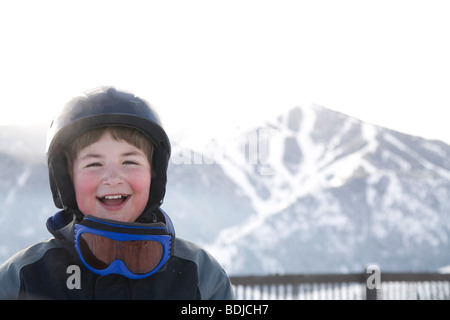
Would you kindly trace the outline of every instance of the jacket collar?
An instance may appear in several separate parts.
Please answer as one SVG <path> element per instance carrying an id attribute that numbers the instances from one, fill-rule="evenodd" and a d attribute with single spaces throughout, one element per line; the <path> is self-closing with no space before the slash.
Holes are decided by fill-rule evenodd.
<path id="1" fill-rule="evenodd" d="M 74 244 L 74 228 L 76 223 L 78 222 L 75 214 L 61 210 L 52 216 L 48 218 L 46 225 L 48 230 L 56 239 L 64 242 L 73 246 Z"/>

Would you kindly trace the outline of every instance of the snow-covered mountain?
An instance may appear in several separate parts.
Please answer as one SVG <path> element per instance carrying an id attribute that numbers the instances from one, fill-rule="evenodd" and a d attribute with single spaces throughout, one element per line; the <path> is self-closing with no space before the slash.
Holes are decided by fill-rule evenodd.
<path id="1" fill-rule="evenodd" d="M 450 146 L 438 141 L 431 141 L 379 127 L 318 106 L 291 109 L 289 113 L 265 124 L 274 131 L 269 149 L 269 164 L 274 174 L 261 175 L 254 165 L 232 166 L 228 161 L 224 166 L 225 172 L 241 186 L 252 203 L 256 213 L 243 223 L 232 228 L 224 229 L 209 249 L 215 254 L 230 273 L 235 274 L 346 272 L 360 272 L 368 263 L 377 262 L 383 270 L 400 271 L 433 270 L 450 263 Z"/>
<path id="2" fill-rule="evenodd" d="M 372 125 L 319 106 L 297 107 L 275 119 L 271 119 L 257 128 L 236 134 L 228 140 L 212 141 L 205 149 L 194 152 L 174 142 L 171 161 L 169 166 L 167 191 L 163 207 L 172 218 L 178 235 L 203 245 L 221 262 L 229 274 L 317 273 L 322 272 L 360 272 L 366 264 L 376 262 L 385 271 L 433 271 L 450 263 L 450 206 L 447 200 L 450 194 L 450 147 L 442 142 L 426 140 Z M 0 127 L 0 263 L 20 248 L 50 236 L 45 228 L 45 219 L 56 211 L 51 199 L 44 156 L 45 130 L 28 134 Z M 41 152 L 33 155 L 18 152 L 30 142 Z"/>

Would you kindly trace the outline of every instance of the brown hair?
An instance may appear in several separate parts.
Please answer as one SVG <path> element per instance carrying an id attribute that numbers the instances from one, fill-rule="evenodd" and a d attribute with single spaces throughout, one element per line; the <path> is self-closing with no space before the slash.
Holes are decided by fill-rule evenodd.
<path id="1" fill-rule="evenodd" d="M 147 154 L 151 169 L 152 167 L 153 149 L 153 145 L 147 137 L 143 133 L 136 129 L 130 127 L 120 126 L 110 126 L 106 127 L 96 128 L 82 134 L 70 143 L 65 150 L 65 153 L 67 161 L 67 165 L 71 179 L 73 172 L 73 163 L 79 152 L 86 147 L 96 142 L 107 132 L 111 134 L 112 138 L 118 141 L 122 140 L 134 146 Z"/>

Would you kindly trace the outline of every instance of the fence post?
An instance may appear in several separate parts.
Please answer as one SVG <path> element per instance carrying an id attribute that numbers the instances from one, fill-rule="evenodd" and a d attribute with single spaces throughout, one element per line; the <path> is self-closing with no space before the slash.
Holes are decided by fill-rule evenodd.
<path id="1" fill-rule="evenodd" d="M 366 266 L 365 274 L 364 274 L 366 289 L 366 300 L 375 300 L 379 299 L 379 294 L 381 287 L 381 274 L 379 266 L 374 264 L 373 264 Z"/>

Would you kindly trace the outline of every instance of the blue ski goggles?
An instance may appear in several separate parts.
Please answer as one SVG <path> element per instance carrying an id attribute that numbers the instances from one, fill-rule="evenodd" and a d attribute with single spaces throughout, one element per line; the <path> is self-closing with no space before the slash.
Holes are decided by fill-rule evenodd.
<path id="1" fill-rule="evenodd" d="M 147 224 L 143 223 L 127 223 L 99 218 L 87 215 L 80 223 L 75 225 L 75 246 L 80 258 L 85 266 L 94 273 L 101 275 L 106 275 L 116 273 L 132 279 L 139 279 L 147 277 L 158 271 L 170 258 L 173 235 L 170 234 L 165 224 L 161 222 Z"/>

